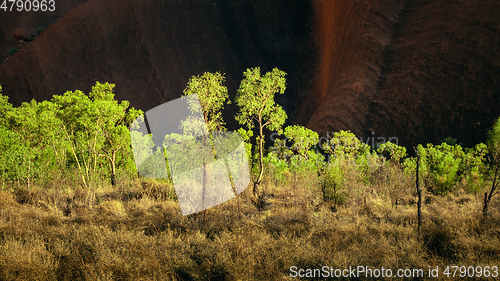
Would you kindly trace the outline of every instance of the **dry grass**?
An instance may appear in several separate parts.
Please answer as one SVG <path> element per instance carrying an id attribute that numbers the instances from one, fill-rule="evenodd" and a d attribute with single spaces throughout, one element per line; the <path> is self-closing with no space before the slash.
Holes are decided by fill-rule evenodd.
<path id="1" fill-rule="evenodd" d="M 276 185 L 272 181 L 264 182 L 258 206 L 254 205 L 248 190 L 239 197 L 207 211 L 186 217 L 182 216 L 171 185 L 147 180 L 125 183 L 114 189 L 103 187 L 89 190 L 68 188 L 4 190 L 0 192 L 0 280 L 265 280 L 280 279 L 291 280 L 289 267 L 308 268 L 320 268 L 325 265 L 338 268 L 361 265 L 376 268 L 426 268 L 430 266 L 463 265 L 498 265 L 500 260 L 500 219 L 498 198 L 492 202 L 490 219 L 485 222 L 480 215 L 481 199 L 460 191 L 445 197 L 426 195 L 423 210 L 423 229 L 420 238 L 416 230 L 416 209 L 411 179 L 395 170 L 386 174 L 375 172 L 371 185 L 365 185 L 354 177 L 350 180 L 349 199 L 345 205 L 339 206 L 323 202 L 317 181 L 292 175 L 286 186 Z"/>

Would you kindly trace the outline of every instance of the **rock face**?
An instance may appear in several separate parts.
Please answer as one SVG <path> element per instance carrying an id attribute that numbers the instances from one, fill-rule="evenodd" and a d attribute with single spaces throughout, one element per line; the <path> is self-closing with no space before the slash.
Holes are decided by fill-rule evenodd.
<path id="1" fill-rule="evenodd" d="M 409 1 L 402 12 L 403 19 L 396 27 L 394 38 L 385 53 L 384 72 L 380 80 L 380 85 L 370 111 L 369 123 L 378 134 L 389 136 L 398 136 L 405 145 L 413 145 L 423 140 L 437 142 L 448 136 L 452 136 L 467 145 L 472 145 L 483 139 L 496 118 L 500 117 L 500 19 L 500 6 L 498 1 L 490 0 L 474 1 Z"/>
<path id="2" fill-rule="evenodd" d="M 180 96 L 189 78 L 206 71 L 220 71 L 227 74 L 227 85 L 233 98 L 245 68 L 260 66 L 264 72 L 278 66 L 288 73 L 288 89 L 278 100 L 289 114 L 289 124 L 300 123 L 323 134 L 348 128 L 360 136 L 397 137 L 401 144 L 409 146 L 424 142 L 437 142 L 450 135 L 469 145 L 483 140 L 485 131 L 500 114 L 498 83 L 500 72 L 500 60 L 498 56 L 500 11 L 496 0 L 463 1 L 330 0 L 222 1 L 98 0 L 66 1 L 68 12 L 33 41 L 25 45 L 0 66 L 0 83 L 14 105 L 32 99 L 42 100 L 69 90 L 79 89 L 88 92 L 95 81 L 116 83 L 117 98 L 130 100 L 133 106 L 146 110 Z M 7 37 L 5 28 L 0 31 L 0 38 L 12 37 L 14 28 L 24 28 L 22 16 Z M 226 113 L 228 125 L 235 126 L 232 116 L 236 109 L 230 106 Z"/>
<path id="3" fill-rule="evenodd" d="M 300 87 L 304 87 L 313 75 L 299 69 L 312 69 L 316 54 L 313 33 L 313 10 L 310 1 L 274 1 L 271 6 L 267 1 L 255 1 L 250 5 L 243 1 L 211 1 L 201 0 L 185 2 L 179 1 L 91 0 L 75 8 L 48 28 L 32 42 L 21 49 L 0 66 L 0 83 L 14 104 L 34 98 L 38 100 L 50 98 L 54 94 L 61 94 L 68 90 L 78 89 L 88 92 L 96 81 L 116 83 L 117 97 L 131 101 L 133 106 L 146 110 L 180 96 L 189 78 L 207 71 L 219 71 L 227 73 L 227 84 L 233 96 L 244 71 L 250 67 L 261 66 L 263 72 L 278 67 L 289 71 L 288 95 L 279 101 L 292 111 L 300 105 L 295 98 Z M 226 118 L 229 124 L 234 124 L 233 118 Z M 228 113 L 234 112 L 234 108 L 228 107 Z"/>
<path id="4" fill-rule="evenodd" d="M 24 30 L 20 29 L 15 29 L 13 33 L 14 38 L 19 41 L 26 41 L 24 42 L 31 41 L 32 39 L 32 38 L 26 34 Z"/>
<path id="5" fill-rule="evenodd" d="M 301 116 L 302 120 L 307 121 L 307 126 L 323 135 L 330 134 L 334 131 L 350 129 L 359 136 L 363 136 L 364 131 L 367 126 L 366 117 L 370 109 L 371 102 L 378 90 L 379 79 L 382 74 L 383 60 L 383 53 L 391 41 L 394 28 L 399 19 L 399 14 L 402 7 L 401 1 L 394 0 L 358 1 L 315 1 L 317 42 L 320 47 L 320 55 L 314 78 L 314 88 L 308 93 L 307 105 L 302 109 Z"/>
<path id="6" fill-rule="evenodd" d="M 31 35 L 35 36 L 39 32 L 46 28 L 66 13 L 87 0 L 55 0 L 55 9 L 53 12 L 47 11 L 26 11 L 18 12 L 16 6 L 13 7 L 12 11 L 10 11 L 10 3 L 7 5 L 8 11 L 0 10 L 0 62 L 3 62 L 7 58 L 9 51 L 15 47 L 19 40 L 30 41 L 25 38 L 31 39 Z M 19 34 L 20 31 L 25 34 Z"/>

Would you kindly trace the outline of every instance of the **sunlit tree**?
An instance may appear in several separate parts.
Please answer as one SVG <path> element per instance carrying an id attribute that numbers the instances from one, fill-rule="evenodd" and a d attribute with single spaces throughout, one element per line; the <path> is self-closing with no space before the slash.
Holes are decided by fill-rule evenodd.
<path id="1" fill-rule="evenodd" d="M 307 159 L 307 153 L 312 146 L 318 143 L 319 137 L 317 133 L 309 129 L 299 125 L 290 126 L 286 127 L 284 133 L 285 137 L 289 139 L 292 143 L 291 150 L 295 152 L 301 156 Z"/>
<path id="2" fill-rule="evenodd" d="M 100 159 L 105 159 L 109 162 L 111 182 L 115 186 L 117 153 L 121 150 L 130 146 L 129 128 L 133 120 L 143 113 L 130 107 L 128 101 L 117 102 L 114 98 L 114 84 L 97 82 L 88 95 L 80 91 L 68 92 L 61 96 L 53 96 L 53 102 L 58 106 L 57 115 L 62 122 L 61 127 L 64 137 L 68 142 L 70 151 L 82 176 L 83 184 L 87 187 L 100 162 Z"/>
<path id="3" fill-rule="evenodd" d="M 256 125 L 258 130 L 257 141 L 259 156 L 260 171 L 258 176 L 254 183 L 253 193 L 256 194 L 258 190 L 258 186 L 263 178 L 264 170 L 263 158 L 264 150 L 264 129 L 268 129 L 272 131 L 281 131 L 284 123 L 287 117 L 286 112 L 274 100 L 276 93 L 283 94 L 286 88 L 285 72 L 276 68 L 262 76 L 259 67 L 254 68 L 244 71 L 244 77 L 238 89 L 235 101 L 239 108 L 239 111 L 236 116 L 236 120 L 241 124 L 252 130 Z"/>

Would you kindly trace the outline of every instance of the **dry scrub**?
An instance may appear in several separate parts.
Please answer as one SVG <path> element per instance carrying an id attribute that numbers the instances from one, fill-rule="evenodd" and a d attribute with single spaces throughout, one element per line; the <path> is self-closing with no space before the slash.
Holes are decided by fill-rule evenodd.
<path id="1" fill-rule="evenodd" d="M 499 265 L 500 258 L 499 201 L 494 199 L 491 208 L 491 216 L 487 222 L 481 218 L 481 199 L 460 191 L 445 197 L 426 195 L 423 208 L 423 230 L 420 238 L 416 231 L 416 209 L 411 179 L 397 172 L 379 173 L 369 186 L 353 180 L 349 183 L 349 199 L 341 206 L 323 202 L 317 181 L 289 174 L 286 186 L 264 181 L 256 206 L 247 190 L 239 197 L 207 211 L 186 217 L 182 216 L 171 185 L 150 180 L 121 183 L 118 188 L 103 187 L 90 190 L 66 187 L 50 189 L 13 189 L 0 191 L 0 280 L 269 280 L 273 279 L 290 280 L 290 267 L 307 268 L 320 268 L 324 265 L 340 268 L 361 265 L 390 268 L 423 268 L 450 265 Z"/>

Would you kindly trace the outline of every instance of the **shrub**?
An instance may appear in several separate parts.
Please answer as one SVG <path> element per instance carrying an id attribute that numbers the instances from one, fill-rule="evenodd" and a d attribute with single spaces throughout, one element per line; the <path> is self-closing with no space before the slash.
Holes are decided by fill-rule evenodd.
<path id="1" fill-rule="evenodd" d="M 376 153 L 369 153 L 368 153 L 354 157 L 353 161 L 350 162 L 350 165 L 354 165 L 359 175 L 361 176 L 363 184 L 366 185 L 373 184 L 376 177 L 376 173 L 378 172 L 380 167 L 384 166 L 385 162 L 385 158 L 377 155 Z"/>
<path id="2" fill-rule="evenodd" d="M 386 142 L 379 145 L 379 148 L 377 149 L 377 153 L 381 155 L 392 162 L 392 163 L 399 164 L 407 155 L 407 153 L 406 148 L 390 142 Z"/>
<path id="3" fill-rule="evenodd" d="M 422 170 L 426 172 L 427 175 L 426 180 L 430 191 L 438 195 L 443 195 L 453 190 L 456 182 L 457 182 L 460 165 L 464 156 L 464 153 L 460 145 L 451 146 L 445 143 L 441 143 L 443 144 L 435 146 L 429 143 L 425 149 L 419 149 L 419 153 L 421 157 Z"/>
<path id="4" fill-rule="evenodd" d="M 317 133 L 311 130 L 299 125 L 291 126 L 286 127 L 284 133 L 286 138 L 292 142 L 291 149 L 299 155 L 307 159 L 307 153 L 312 146 L 318 143 L 319 138 Z"/>
<path id="5" fill-rule="evenodd" d="M 362 176 L 363 184 L 367 184 L 371 182 L 373 173 L 380 164 L 380 158 L 375 153 L 371 153 L 368 145 L 356 137 L 356 135 L 349 131 L 341 131 L 334 133 L 333 137 L 322 143 L 319 144 L 328 155 L 329 159 L 333 157 L 335 161 L 329 161 L 329 164 L 342 165 L 346 168 L 351 168 L 349 172 Z"/>
<path id="6" fill-rule="evenodd" d="M 28 170 L 24 167 L 28 166 L 27 161 L 30 149 L 22 144 L 19 135 L 9 130 L 0 127 L 0 151 L 2 152 L 0 155 L 0 179 L 3 181 L 23 181 L 29 178 L 31 170 Z"/>
<path id="7" fill-rule="evenodd" d="M 461 177 L 467 184 L 466 191 L 476 194 L 484 185 L 484 179 L 488 169 L 486 164 L 487 146 L 481 142 L 471 149 L 466 149 L 460 168 L 459 172 Z"/>
<path id="8" fill-rule="evenodd" d="M 344 131 L 342 130 L 338 132 L 335 132 L 333 138 L 331 138 L 327 141 L 325 143 L 321 144 L 326 153 L 337 156 L 344 157 L 352 157 L 358 155 L 365 155 L 369 153 L 369 146 L 357 138 L 356 135 L 349 131 Z"/>
<path id="9" fill-rule="evenodd" d="M 348 193 L 346 183 L 346 179 L 344 173 L 344 169 L 343 164 L 339 158 L 333 158 L 333 160 L 329 162 L 320 182 L 324 201 L 328 202 L 332 202 L 336 204 L 341 205 L 345 204 L 348 197 Z"/>
<path id="10" fill-rule="evenodd" d="M 268 172 L 270 176 L 274 179 L 274 183 L 277 185 L 285 185 L 287 182 L 287 175 L 290 173 L 289 168 L 287 161 L 283 158 L 279 156 L 279 155 L 276 151 L 272 151 L 264 157 L 264 164 L 269 168 Z"/>

